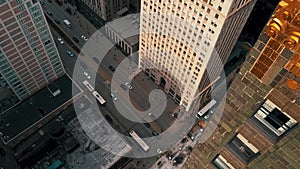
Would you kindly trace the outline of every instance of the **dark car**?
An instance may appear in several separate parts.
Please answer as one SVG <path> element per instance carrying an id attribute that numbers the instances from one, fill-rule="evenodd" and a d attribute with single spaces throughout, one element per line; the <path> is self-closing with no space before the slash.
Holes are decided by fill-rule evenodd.
<path id="1" fill-rule="evenodd" d="M 126 91 L 127 90 L 127 86 L 125 84 L 121 83 L 120 86 L 122 89 Z"/>
<path id="2" fill-rule="evenodd" d="M 113 121 L 112 118 L 108 115 L 105 115 L 105 119 L 111 123 L 112 125 Z"/>
<path id="3" fill-rule="evenodd" d="M 52 12 L 48 11 L 46 12 L 49 16 L 53 16 Z"/>
<path id="4" fill-rule="evenodd" d="M 152 135 L 154 136 L 158 136 L 159 135 L 156 131 L 152 131 Z"/>
<path id="5" fill-rule="evenodd" d="M 55 22 L 58 24 L 60 24 L 60 21 L 56 19 L 55 18 Z"/>
<path id="6" fill-rule="evenodd" d="M 100 60 L 95 57 L 92 58 L 98 65 L 100 61 L 98 61 Z"/>
<path id="7" fill-rule="evenodd" d="M 80 62 L 81 67 L 85 69 L 87 69 L 87 65 L 83 62 Z"/>
<path id="8" fill-rule="evenodd" d="M 184 156 L 182 155 L 178 155 L 178 156 L 174 158 L 173 163 L 175 165 L 181 164 L 183 162 L 184 158 Z"/>
<path id="9" fill-rule="evenodd" d="M 150 128 L 150 124 L 146 122 L 143 123 L 144 125 L 145 126 L 148 128 Z"/>
<path id="10" fill-rule="evenodd" d="M 0 149 L 0 157 L 7 155 L 6 154 L 6 153 L 1 147 Z"/>
<path id="11" fill-rule="evenodd" d="M 113 73 L 115 70 L 116 69 L 112 66 L 109 66 L 109 68 Z"/>
<path id="12" fill-rule="evenodd" d="M 187 138 L 183 138 L 181 141 L 182 145 L 183 144 L 188 142 L 188 139 Z"/>
<path id="13" fill-rule="evenodd" d="M 73 40 L 77 43 L 79 42 L 78 38 L 74 37 L 73 36 Z"/>

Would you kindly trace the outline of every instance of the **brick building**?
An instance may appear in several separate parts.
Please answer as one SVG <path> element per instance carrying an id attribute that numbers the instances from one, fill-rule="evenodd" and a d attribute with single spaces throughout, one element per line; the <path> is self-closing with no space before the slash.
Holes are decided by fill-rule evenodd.
<path id="1" fill-rule="evenodd" d="M 285 0 L 280 2 L 271 18 L 252 49 L 248 54 L 247 58 L 233 82 L 228 91 L 224 113 L 216 131 L 209 140 L 196 146 L 193 151 L 184 168 L 210 168 L 295 168 L 300 168 L 300 151 L 299 147 L 300 139 L 300 128 L 297 127 L 300 120 L 300 91 L 299 87 L 300 81 L 300 16 L 299 12 L 300 6 L 300 1 Z"/>

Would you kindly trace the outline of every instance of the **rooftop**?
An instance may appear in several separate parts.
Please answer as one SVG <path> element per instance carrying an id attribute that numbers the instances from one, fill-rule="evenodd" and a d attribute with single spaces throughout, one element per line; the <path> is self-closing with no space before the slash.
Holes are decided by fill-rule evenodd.
<path id="1" fill-rule="evenodd" d="M 120 18 L 116 19 L 111 22 L 107 23 L 107 26 L 123 38 L 125 38 L 128 43 L 132 45 L 138 43 L 139 39 L 139 30 L 140 20 L 139 13 L 137 14 L 130 14 Z"/>
<path id="2" fill-rule="evenodd" d="M 72 82 L 67 76 L 63 76 L 48 86 L 44 88 L 26 100 L 17 105 L 1 116 L 3 121 L 0 127 L 2 132 L 5 136 L 4 142 L 7 143 L 23 132 L 25 130 L 30 127 L 34 125 L 39 121 L 47 117 L 49 114 L 69 100 L 73 98 L 72 91 Z M 56 95 L 50 92 L 49 88 L 54 88 L 59 89 L 60 93 L 56 92 Z M 80 91 L 77 87 L 77 93 L 80 93 Z"/>

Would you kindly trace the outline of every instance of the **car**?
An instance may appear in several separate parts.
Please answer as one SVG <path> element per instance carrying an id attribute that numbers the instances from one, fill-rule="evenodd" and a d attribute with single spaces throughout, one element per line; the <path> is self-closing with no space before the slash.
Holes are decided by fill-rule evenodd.
<path id="1" fill-rule="evenodd" d="M 100 62 L 98 58 L 94 57 L 92 58 L 98 65 L 99 63 Z"/>
<path id="2" fill-rule="evenodd" d="M 88 41 L 88 39 L 85 35 L 81 35 L 81 37 L 84 41 Z"/>
<path id="3" fill-rule="evenodd" d="M 117 102 L 117 97 L 112 93 L 111 92 L 111 96 L 115 102 L 116 100 Z"/>
<path id="4" fill-rule="evenodd" d="M 146 122 L 143 123 L 144 125 L 145 126 L 148 128 L 150 128 L 150 124 Z"/>
<path id="5" fill-rule="evenodd" d="M 112 118 L 108 115 L 105 115 L 105 119 L 111 123 L 112 125 L 113 121 Z"/>
<path id="6" fill-rule="evenodd" d="M 110 65 L 109 68 L 113 73 L 115 70 L 115 68 L 114 67 Z"/>
<path id="7" fill-rule="evenodd" d="M 80 62 L 81 67 L 85 69 L 87 69 L 87 65 L 83 62 Z"/>
<path id="8" fill-rule="evenodd" d="M 126 82 L 125 84 L 131 91 L 133 88 L 130 82 Z"/>
<path id="9" fill-rule="evenodd" d="M 53 16 L 52 12 L 48 11 L 46 12 L 49 16 Z"/>
<path id="10" fill-rule="evenodd" d="M 74 55 L 71 51 L 67 50 L 67 54 L 71 57 L 74 57 Z"/>
<path id="11" fill-rule="evenodd" d="M 60 24 L 60 21 L 57 19 L 55 19 L 55 22 L 58 24 Z"/>
<path id="12" fill-rule="evenodd" d="M 188 139 L 187 138 L 183 138 L 181 141 L 182 145 L 183 144 L 188 142 Z"/>
<path id="13" fill-rule="evenodd" d="M 6 153 L 1 147 L 0 149 L 0 157 L 2 157 L 6 155 Z"/>
<path id="14" fill-rule="evenodd" d="M 162 150 L 158 148 L 157 151 L 158 154 L 161 154 L 162 152 Z"/>
<path id="15" fill-rule="evenodd" d="M 80 41 L 75 37 L 71 38 L 77 43 Z"/>
<path id="16" fill-rule="evenodd" d="M 125 84 L 121 83 L 120 86 L 125 92 L 127 90 L 127 86 Z"/>
<path id="17" fill-rule="evenodd" d="M 60 44 L 64 44 L 64 42 L 61 38 L 57 38 L 57 39 Z"/>
<path id="18" fill-rule="evenodd" d="M 84 72 L 84 74 L 88 80 L 89 79 L 92 77 L 86 72 Z"/>
<path id="19" fill-rule="evenodd" d="M 178 155 L 178 156 L 174 158 L 173 162 L 175 165 L 180 164 L 183 162 L 184 158 L 184 156 L 182 155 Z"/>
<path id="20" fill-rule="evenodd" d="M 45 3 L 41 0 L 40 1 L 41 5 L 45 5 Z"/>
<path id="21" fill-rule="evenodd" d="M 158 136 L 159 135 L 156 131 L 152 131 L 152 135 L 154 136 Z"/>

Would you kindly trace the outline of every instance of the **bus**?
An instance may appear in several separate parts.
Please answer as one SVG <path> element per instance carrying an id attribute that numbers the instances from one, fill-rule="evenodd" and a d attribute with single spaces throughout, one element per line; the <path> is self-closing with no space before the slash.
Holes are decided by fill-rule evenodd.
<path id="1" fill-rule="evenodd" d="M 132 138 L 142 147 L 144 151 L 148 151 L 150 148 L 139 136 L 133 129 L 130 133 L 129 133 Z"/>
<path id="2" fill-rule="evenodd" d="M 92 93 L 97 100 L 101 105 L 104 105 L 106 102 L 97 91 L 95 91 Z"/>
<path id="3" fill-rule="evenodd" d="M 68 19 L 64 19 L 63 22 L 66 26 L 70 28 L 71 26 L 71 24 L 69 20 Z"/>
<path id="4" fill-rule="evenodd" d="M 90 83 L 86 80 L 84 81 L 83 82 L 83 83 L 90 92 L 93 92 L 94 90 L 94 89 Z"/>
<path id="5" fill-rule="evenodd" d="M 217 103 L 216 100 L 212 99 L 209 103 L 204 106 L 197 114 L 196 117 L 199 118 L 205 114 L 206 114 L 207 110 L 208 111 Z"/>

